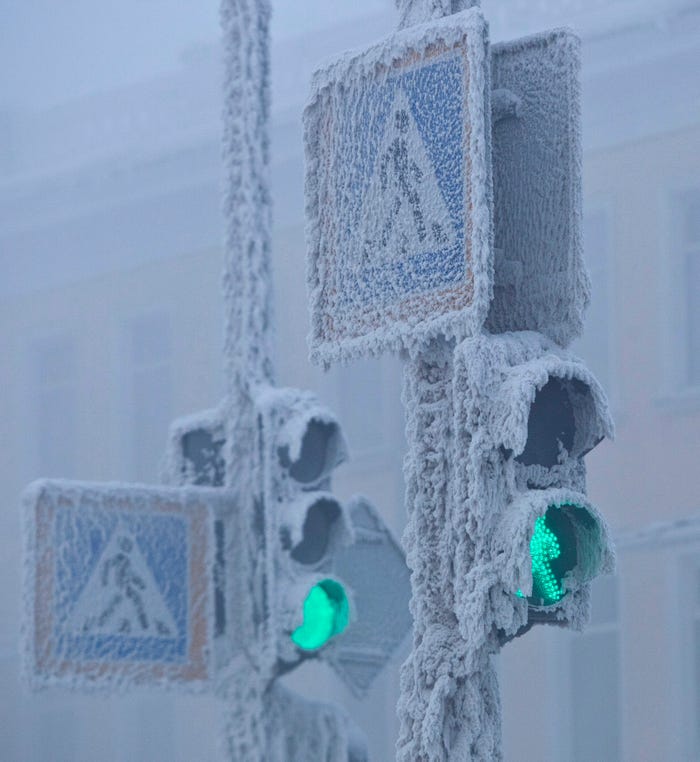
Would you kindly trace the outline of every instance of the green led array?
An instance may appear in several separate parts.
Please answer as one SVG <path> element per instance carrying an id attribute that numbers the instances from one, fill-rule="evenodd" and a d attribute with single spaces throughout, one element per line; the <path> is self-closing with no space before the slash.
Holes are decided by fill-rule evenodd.
<path id="1" fill-rule="evenodd" d="M 558 538 L 548 526 L 544 517 L 538 517 L 535 524 L 535 529 L 530 544 L 530 551 L 532 562 L 533 588 L 533 596 L 537 592 L 545 605 L 550 605 L 559 601 L 564 595 L 563 587 L 552 570 L 551 561 L 561 556 L 561 548 Z"/>
<path id="2" fill-rule="evenodd" d="M 315 650 L 322 647 L 333 637 L 343 632 L 349 621 L 349 605 L 347 596 L 341 584 L 331 579 L 326 579 L 312 587 L 303 604 L 303 623 L 291 635 L 292 641 L 300 648 L 304 650 Z"/>
<path id="3" fill-rule="evenodd" d="M 536 519 L 533 533 L 530 543 L 530 551 L 532 567 L 533 591 L 528 600 L 531 604 L 548 606 L 556 603 L 564 597 L 565 593 L 562 582 L 565 574 L 575 567 L 576 559 L 576 544 L 575 535 L 570 518 L 558 506 L 550 506 L 545 515 Z M 524 598 L 522 591 L 518 590 L 517 595 Z"/>

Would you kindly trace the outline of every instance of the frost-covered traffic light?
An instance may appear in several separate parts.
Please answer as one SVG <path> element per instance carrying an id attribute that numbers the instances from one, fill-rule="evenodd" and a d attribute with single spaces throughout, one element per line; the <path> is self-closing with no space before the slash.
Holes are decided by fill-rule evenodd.
<path id="1" fill-rule="evenodd" d="M 411 628 L 409 572 L 403 552 L 376 509 L 365 497 L 356 495 L 342 505 L 330 491 L 331 472 L 348 457 L 347 445 L 338 419 L 309 392 L 265 387 L 255 399 L 256 430 L 251 438 L 258 466 L 251 487 L 255 495 L 257 518 L 249 530 L 234 519 L 215 521 L 217 548 L 215 568 L 217 634 L 240 641 L 237 632 L 247 627 L 238 617 L 240 595 L 252 595 L 264 602 L 253 608 L 259 612 L 250 637 L 261 651 L 268 680 L 309 658 L 322 656 L 355 695 L 362 698 Z M 223 487 L 227 451 L 224 404 L 177 420 L 170 427 L 163 477 L 169 484 Z M 252 550 L 246 554 L 241 547 L 241 534 L 248 535 Z"/>
<path id="2" fill-rule="evenodd" d="M 308 659 L 323 658 L 357 697 L 363 696 L 411 628 L 409 574 L 403 552 L 370 502 L 358 495 L 343 504 L 330 491 L 332 471 L 349 456 L 339 420 L 309 392 L 264 386 L 253 396 L 254 422 L 248 446 L 255 455 L 252 477 L 241 482 L 252 493 L 253 519 L 248 523 L 239 511 L 215 521 L 214 610 L 218 650 L 234 674 L 251 670 L 244 687 L 233 692 L 233 717 L 245 716 L 247 685 L 256 682 L 263 705 L 264 759 L 273 762 L 304 762 L 308 759 L 329 758 L 361 762 L 367 758 L 365 741 L 350 719 L 333 705 L 311 702 L 284 687 L 278 679 Z M 235 465 L 226 463 L 232 451 L 226 438 L 225 405 L 176 420 L 171 426 L 163 477 L 172 484 L 217 486 L 233 495 L 233 504 L 244 499 Z M 245 747 L 245 741 L 230 744 L 236 759 Z M 224 486 L 226 472 L 231 471 L 230 484 Z M 246 739 L 245 724 L 239 734 Z"/>
<path id="3" fill-rule="evenodd" d="M 261 507 L 265 514 L 270 554 L 268 571 L 274 583 L 268 592 L 278 660 L 283 669 L 318 652 L 348 627 L 351 614 L 350 595 L 344 582 L 332 576 L 333 553 L 352 541 L 352 527 L 345 507 L 329 492 L 331 471 L 347 458 L 347 445 L 339 424 L 331 412 L 320 405 L 311 393 L 288 389 L 270 389 L 258 396 L 257 403 L 261 455 Z"/>
<path id="4" fill-rule="evenodd" d="M 612 571 L 613 554 L 605 521 L 586 496 L 584 455 L 614 431 L 603 390 L 581 360 L 536 332 L 515 332 L 469 338 L 458 346 L 455 357 L 455 453 L 457 492 L 455 507 L 463 536 L 456 556 L 458 609 L 462 627 L 473 635 L 485 620 L 494 624 L 496 632 L 490 634 L 503 642 L 522 632 L 536 622 L 553 622 L 580 628 L 587 620 L 591 580 L 599 574 Z M 480 620 L 474 621 L 474 606 L 482 607 Z"/>

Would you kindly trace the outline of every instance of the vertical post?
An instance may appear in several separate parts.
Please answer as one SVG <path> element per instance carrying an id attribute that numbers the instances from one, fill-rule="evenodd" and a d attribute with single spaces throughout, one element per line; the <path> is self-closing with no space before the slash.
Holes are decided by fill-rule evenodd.
<path id="1" fill-rule="evenodd" d="M 221 15 L 224 49 L 224 112 L 223 155 L 225 171 L 224 211 L 225 223 L 225 259 L 223 281 L 226 314 L 225 353 L 229 393 L 250 395 L 250 389 L 259 383 L 272 383 L 272 349 L 271 204 L 269 182 L 269 30 L 270 0 L 222 0 Z"/>
<path id="2" fill-rule="evenodd" d="M 237 656 L 221 679 L 218 691 L 225 703 L 225 757 L 238 762 L 265 762 L 267 744 L 265 698 L 266 678 L 273 670 L 273 654 L 264 614 L 268 603 L 264 579 L 273 579 L 272 570 L 262 567 L 261 559 L 270 558 L 258 545 L 261 532 L 255 527 L 263 514 L 256 502 L 259 490 L 259 453 L 255 452 L 257 422 L 252 398 L 257 387 L 273 382 L 272 348 L 271 209 L 269 183 L 269 0 L 221 0 L 220 15 L 224 48 L 224 85 L 223 134 L 225 247 L 223 281 L 225 316 L 224 356 L 226 379 L 226 486 L 235 494 L 238 509 L 226 531 L 226 583 L 236 604 L 236 611 L 227 611 L 229 637 L 235 638 Z"/>
<path id="3" fill-rule="evenodd" d="M 396 755 L 399 762 L 448 762 L 501 759 L 500 704 L 497 680 L 487 644 L 471 651 L 460 633 L 455 611 L 454 573 L 454 550 L 468 540 L 467 527 L 452 526 L 453 501 L 466 497 L 455 494 L 454 459 L 455 434 L 453 426 L 453 346 L 446 342 L 434 342 L 416 357 L 407 360 L 404 378 L 404 402 L 407 413 L 406 429 L 408 449 L 405 468 L 408 521 L 404 539 L 412 585 L 411 611 L 414 619 L 414 641 L 412 653 L 402 667 L 398 712 L 401 723 Z M 480 5 L 480 0 L 396 0 L 402 28 Z"/>
<path id="4" fill-rule="evenodd" d="M 395 0 L 400 15 L 399 20 L 399 28 L 402 28 L 427 21 L 433 18 L 437 18 L 453 14 L 474 6 L 480 6 L 480 0 Z"/>
<path id="5" fill-rule="evenodd" d="M 500 702 L 496 675 L 491 662 L 491 650 L 486 640 L 475 650 L 461 635 L 455 612 L 455 551 L 459 544 L 462 553 L 469 538 L 467 527 L 453 526 L 454 501 L 467 498 L 455 492 L 456 479 L 453 452 L 456 440 L 453 422 L 453 345 L 436 343 L 406 363 L 404 381 L 404 402 L 407 412 L 408 453 L 405 466 L 408 520 L 404 541 L 412 584 L 411 610 L 414 620 L 414 641 L 412 653 L 402 667 L 398 712 L 401 723 L 396 755 L 399 762 L 438 762 L 500 759 Z"/>

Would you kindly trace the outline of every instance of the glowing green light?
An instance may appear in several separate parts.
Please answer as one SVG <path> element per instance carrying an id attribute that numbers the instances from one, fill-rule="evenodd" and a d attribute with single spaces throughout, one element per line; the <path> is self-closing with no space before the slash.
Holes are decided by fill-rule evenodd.
<path id="1" fill-rule="evenodd" d="M 349 621 L 349 603 L 342 585 L 333 580 L 327 579 L 313 586 L 306 598 L 303 605 L 303 624 L 292 633 L 291 638 L 296 645 L 305 650 L 314 650 L 323 646 L 334 636 L 341 633 L 346 628 Z"/>
<path id="2" fill-rule="evenodd" d="M 565 511 L 560 509 L 566 506 L 550 506 L 545 515 L 537 518 L 530 544 L 530 551 L 532 567 L 533 591 L 527 602 L 537 606 L 547 606 L 555 604 L 566 595 L 563 584 L 564 576 L 576 566 L 576 543 L 575 532 L 571 520 Z M 524 597 L 523 591 L 517 590 L 517 596 Z"/>

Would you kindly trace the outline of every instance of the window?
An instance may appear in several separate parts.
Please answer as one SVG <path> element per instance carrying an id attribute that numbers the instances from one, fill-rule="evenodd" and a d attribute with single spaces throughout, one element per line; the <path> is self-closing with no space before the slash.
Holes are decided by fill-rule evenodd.
<path id="1" fill-rule="evenodd" d="M 171 342 L 170 324 L 166 316 L 158 312 L 140 316 L 131 322 L 127 330 L 131 373 L 130 383 L 131 433 L 129 444 L 130 478 L 144 482 L 154 482 L 159 480 L 159 467 L 165 448 L 168 428 L 171 420 L 173 404 Z"/>
<path id="2" fill-rule="evenodd" d="M 597 577 L 592 586 L 592 612 L 590 624 L 584 633 L 572 635 L 570 647 L 571 724 L 572 759 L 578 762 L 589 762 L 593 760 L 605 760 L 611 762 L 621 759 L 620 656 L 617 578 L 610 576 Z"/>
<path id="3" fill-rule="evenodd" d="M 77 425 L 76 385 L 77 381 L 75 344 L 71 337 L 64 335 L 53 335 L 36 341 L 32 348 L 32 368 L 35 416 L 34 423 L 33 440 L 36 444 L 35 475 L 45 477 L 76 477 Z"/>
<path id="4" fill-rule="evenodd" d="M 599 209 L 584 215 L 584 245 L 585 259 L 591 279 L 591 301 L 586 314 L 583 336 L 573 345 L 572 349 L 584 359 L 609 396 L 611 395 L 611 332 L 610 285 L 611 265 L 610 224 L 608 211 Z"/>
<path id="5" fill-rule="evenodd" d="M 686 325 L 684 354 L 686 359 L 685 383 L 689 386 L 700 386 L 700 187 L 681 193 L 678 199 L 678 227 L 677 232 L 681 253 L 681 264 L 683 276 L 683 290 L 679 296 L 685 300 Z"/>

